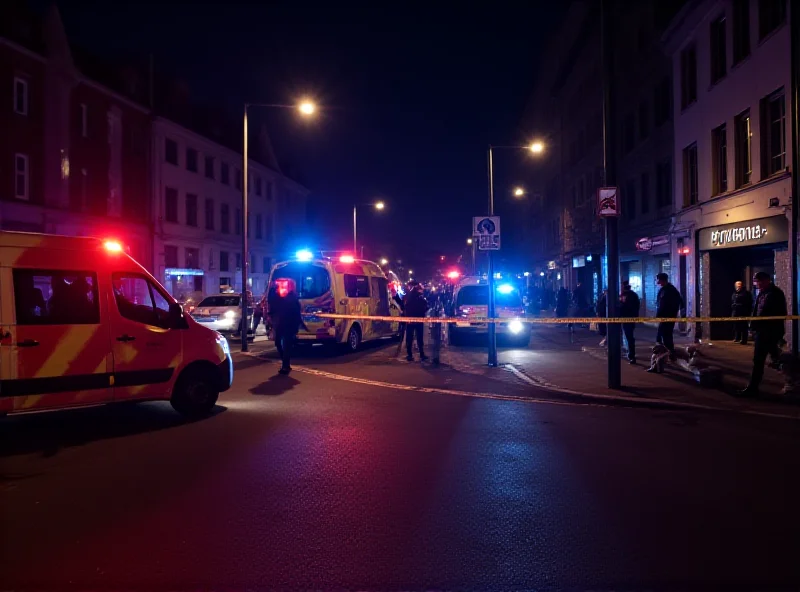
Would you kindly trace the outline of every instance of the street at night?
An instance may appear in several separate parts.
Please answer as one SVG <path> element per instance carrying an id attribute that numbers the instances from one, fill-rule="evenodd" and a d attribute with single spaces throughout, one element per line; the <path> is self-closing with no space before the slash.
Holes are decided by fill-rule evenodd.
<path id="1" fill-rule="evenodd" d="M 222 396 L 212 417 L 187 423 L 165 403 L 80 410 L 16 418 L 3 423 L 0 497 L 4 516 L 0 572 L 7 589 L 243 589 L 499 589 L 734 589 L 790 586 L 797 583 L 798 528 L 798 429 L 794 420 L 727 413 L 577 403 L 518 382 L 501 368 L 489 376 L 391 361 L 393 344 L 346 356 L 306 354 L 290 377 L 278 376 L 273 358 L 239 358 L 234 388 Z M 431 387 L 407 390 L 387 384 Z"/>

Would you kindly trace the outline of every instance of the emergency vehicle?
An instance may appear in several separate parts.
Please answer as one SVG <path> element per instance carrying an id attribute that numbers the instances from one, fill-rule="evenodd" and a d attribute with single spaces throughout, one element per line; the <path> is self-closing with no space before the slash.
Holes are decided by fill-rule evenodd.
<path id="1" fill-rule="evenodd" d="M 380 267 L 374 262 L 356 259 L 348 254 L 337 257 L 315 257 L 310 251 L 300 251 L 294 260 L 280 262 L 272 267 L 269 286 L 274 286 L 275 280 L 282 278 L 293 279 L 296 285 L 303 319 L 309 330 L 301 330 L 297 336 L 298 342 L 314 342 L 332 344 L 346 344 L 349 350 L 356 351 L 364 341 L 399 336 L 399 322 L 387 321 L 365 321 L 357 319 L 329 319 L 316 316 L 321 313 L 368 316 L 400 316 L 400 309 L 391 297 L 389 281 Z"/>
<path id="2" fill-rule="evenodd" d="M 450 324 L 449 334 L 450 342 L 455 345 L 461 338 L 471 335 L 482 335 L 488 333 L 488 323 L 484 322 L 488 315 L 488 281 L 482 277 L 473 276 L 462 278 L 453 290 L 453 314 L 455 322 Z M 531 334 L 531 324 L 523 322 L 526 312 L 519 290 L 512 284 L 495 281 L 495 317 L 505 320 L 496 324 L 496 335 L 506 335 L 515 345 L 528 346 Z"/>
<path id="3" fill-rule="evenodd" d="M 196 323 L 145 269 L 124 252 L 119 241 L 0 231 L 0 415 L 129 401 L 168 400 L 178 412 L 192 417 L 209 413 L 215 405 L 220 392 L 230 388 L 234 372 L 228 344 L 223 336 Z"/>

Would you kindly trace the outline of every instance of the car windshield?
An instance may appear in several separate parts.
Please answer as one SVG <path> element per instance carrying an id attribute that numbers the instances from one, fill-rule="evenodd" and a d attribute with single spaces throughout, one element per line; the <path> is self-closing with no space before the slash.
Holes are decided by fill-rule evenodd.
<path id="1" fill-rule="evenodd" d="M 238 307 L 240 304 L 240 296 L 236 295 L 219 295 L 208 297 L 202 300 L 198 306 L 199 307 Z"/>
<path id="2" fill-rule="evenodd" d="M 329 273 L 324 267 L 311 263 L 293 262 L 277 269 L 273 272 L 272 281 L 282 278 L 293 279 L 297 288 L 299 299 L 309 299 L 321 296 L 330 290 L 331 283 Z"/>
<path id="3" fill-rule="evenodd" d="M 456 306 L 484 306 L 488 305 L 488 286 L 465 286 L 458 291 Z M 518 291 L 514 290 L 506 294 L 496 291 L 495 305 L 499 307 L 522 307 L 522 301 Z"/>

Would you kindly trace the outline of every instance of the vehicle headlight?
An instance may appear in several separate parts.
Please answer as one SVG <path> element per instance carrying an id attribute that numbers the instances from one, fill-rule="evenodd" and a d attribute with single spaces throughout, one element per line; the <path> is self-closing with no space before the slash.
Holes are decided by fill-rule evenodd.
<path id="1" fill-rule="evenodd" d="M 511 333 L 518 334 L 523 330 L 524 326 L 522 322 L 517 319 L 515 319 L 508 323 L 508 328 Z"/>
<path id="2" fill-rule="evenodd" d="M 218 334 L 217 339 L 217 341 L 221 347 L 224 354 L 226 355 L 230 355 L 230 351 L 229 344 L 226 338 L 220 334 Z"/>
<path id="3" fill-rule="evenodd" d="M 236 316 L 236 312 L 232 310 L 231 310 L 224 312 L 224 317 L 227 319 L 232 319 Z"/>

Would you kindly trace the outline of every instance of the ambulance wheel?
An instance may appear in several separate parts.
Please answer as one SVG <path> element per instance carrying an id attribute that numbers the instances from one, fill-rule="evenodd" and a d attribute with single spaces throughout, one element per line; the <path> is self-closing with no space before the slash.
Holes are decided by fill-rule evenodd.
<path id="1" fill-rule="evenodd" d="M 354 352 L 358 350 L 361 344 L 362 338 L 361 330 L 358 324 L 354 324 L 351 328 L 348 335 L 347 345 L 347 349 L 352 352 Z"/>
<path id="2" fill-rule="evenodd" d="M 173 408 L 184 416 L 193 418 L 206 416 L 213 410 L 219 396 L 219 392 L 211 372 L 201 368 L 193 368 L 184 372 L 179 379 L 175 387 L 171 401 Z"/>

